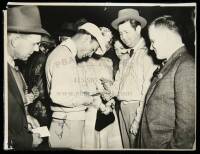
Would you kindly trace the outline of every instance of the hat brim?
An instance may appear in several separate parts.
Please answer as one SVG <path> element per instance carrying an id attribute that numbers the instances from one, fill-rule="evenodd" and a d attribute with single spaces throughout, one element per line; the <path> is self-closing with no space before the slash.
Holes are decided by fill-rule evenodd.
<path id="1" fill-rule="evenodd" d="M 23 33 L 38 34 L 42 34 L 50 36 L 50 35 L 47 31 L 40 27 L 36 27 L 33 29 L 31 29 L 27 27 L 20 27 L 12 26 L 8 26 L 8 31 L 11 32 Z"/>
<path id="2" fill-rule="evenodd" d="M 101 50 L 99 49 L 98 51 L 94 52 L 99 55 L 103 55 L 106 51 L 105 43 L 103 35 L 102 36 L 101 31 L 97 26 L 96 32 L 93 31 L 92 28 L 88 28 L 87 26 L 91 26 L 94 24 L 90 23 L 85 23 L 85 24 L 81 26 L 78 28 L 79 30 L 82 29 L 86 31 L 96 39 L 101 49 Z"/>
<path id="3" fill-rule="evenodd" d="M 121 22 L 126 21 L 132 19 L 136 20 L 136 21 L 140 22 L 142 28 L 144 28 L 145 27 L 147 23 L 146 19 L 142 18 L 144 17 L 138 16 L 133 16 L 132 15 L 128 16 L 120 17 L 114 20 L 111 25 L 112 25 L 113 28 L 117 30 L 118 28 L 118 26 Z"/>

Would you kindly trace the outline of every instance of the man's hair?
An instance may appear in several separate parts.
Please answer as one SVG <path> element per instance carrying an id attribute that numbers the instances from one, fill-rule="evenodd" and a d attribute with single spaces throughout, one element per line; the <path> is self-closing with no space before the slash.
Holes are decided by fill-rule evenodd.
<path id="1" fill-rule="evenodd" d="M 131 25 L 135 30 L 138 25 L 141 26 L 141 23 L 133 19 L 129 19 L 124 21 L 123 21 L 118 24 L 118 28 L 119 26 L 120 25 L 128 21 L 129 21 Z"/>
<path id="2" fill-rule="evenodd" d="M 177 22 L 175 20 L 172 16 L 168 15 L 164 15 L 164 16 L 159 17 L 153 20 L 149 26 L 149 27 L 153 25 L 156 27 L 164 27 L 179 34 L 181 34 L 180 29 L 178 26 Z"/>

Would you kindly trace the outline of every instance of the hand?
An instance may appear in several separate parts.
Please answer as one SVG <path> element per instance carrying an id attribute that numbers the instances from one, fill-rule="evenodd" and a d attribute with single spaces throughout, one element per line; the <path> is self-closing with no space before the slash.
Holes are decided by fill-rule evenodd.
<path id="1" fill-rule="evenodd" d="M 112 99 L 108 101 L 105 105 L 111 108 L 112 110 L 115 109 L 115 103 L 114 99 Z"/>
<path id="2" fill-rule="evenodd" d="M 40 127 L 40 125 L 37 119 L 30 115 L 27 115 L 28 129 L 30 130 L 34 129 L 38 127 Z"/>
<path id="3" fill-rule="evenodd" d="M 113 81 L 105 78 L 100 78 L 100 81 L 103 83 L 107 83 L 111 85 L 113 84 Z"/>
<path id="4" fill-rule="evenodd" d="M 133 135 L 137 135 L 137 134 L 139 127 L 139 123 L 138 122 L 134 120 L 134 121 L 131 126 L 130 129 L 130 133 L 135 134 Z"/>
<path id="5" fill-rule="evenodd" d="M 110 80 L 108 80 L 106 79 L 102 78 L 100 79 L 103 86 L 106 91 L 111 92 L 111 87 L 113 84 L 114 83 Z"/>
<path id="6" fill-rule="evenodd" d="M 101 103 L 100 104 L 98 109 L 102 112 L 105 112 L 106 111 L 106 107 L 105 104 Z"/>
<path id="7" fill-rule="evenodd" d="M 100 97 L 101 96 L 93 96 L 93 103 L 90 105 L 98 109 L 102 101 Z"/>
<path id="8" fill-rule="evenodd" d="M 33 136 L 33 140 L 32 147 L 35 148 L 39 146 L 39 144 L 41 144 L 43 140 L 40 136 L 41 135 L 37 133 L 33 133 L 32 136 Z"/>
<path id="9" fill-rule="evenodd" d="M 32 92 L 34 96 L 34 99 L 38 98 L 40 93 L 37 86 L 35 86 L 32 88 Z"/>
<path id="10" fill-rule="evenodd" d="M 83 104 L 81 104 L 87 106 L 93 103 L 93 97 L 89 95 L 84 94 L 85 98 L 84 96 Z"/>
<path id="11" fill-rule="evenodd" d="M 112 99 L 113 97 L 111 93 L 107 91 L 105 91 L 101 93 L 101 95 L 103 99 L 103 100 L 108 101 Z"/>
<path id="12" fill-rule="evenodd" d="M 111 111 L 112 113 L 112 108 L 110 106 L 106 106 L 105 111 L 101 113 L 104 113 L 102 114 L 108 115 Z"/>
<path id="13" fill-rule="evenodd" d="M 27 93 L 29 94 L 25 94 L 26 102 L 25 106 L 26 105 L 33 103 L 34 97 L 33 93 Z"/>

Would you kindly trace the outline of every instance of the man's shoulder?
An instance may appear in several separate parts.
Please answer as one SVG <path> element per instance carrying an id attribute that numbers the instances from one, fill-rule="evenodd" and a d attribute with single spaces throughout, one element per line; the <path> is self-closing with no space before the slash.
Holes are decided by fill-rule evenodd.
<path id="1" fill-rule="evenodd" d="M 56 60 L 56 61 L 64 59 L 69 59 L 71 56 L 70 51 L 67 47 L 59 45 L 49 54 L 49 57 L 48 55 L 47 59 L 48 64 L 50 62 L 52 62 Z"/>
<path id="2" fill-rule="evenodd" d="M 186 52 L 183 52 L 180 58 L 181 63 L 195 63 L 195 57 L 190 54 L 188 50 L 184 51 Z"/>
<path id="3" fill-rule="evenodd" d="M 194 75 L 195 71 L 195 62 L 194 57 L 187 52 L 183 52 L 178 60 L 178 65 L 175 66 L 177 66 L 176 68 L 176 72 L 177 76 L 178 74 L 182 74 L 183 76 L 186 75 Z"/>
<path id="4" fill-rule="evenodd" d="M 190 54 L 189 54 L 187 50 L 183 52 L 182 52 L 179 57 L 178 59 L 177 57 L 176 64 L 177 68 L 181 68 L 186 67 L 187 68 L 189 66 L 194 66 L 195 64 L 195 58 Z"/>

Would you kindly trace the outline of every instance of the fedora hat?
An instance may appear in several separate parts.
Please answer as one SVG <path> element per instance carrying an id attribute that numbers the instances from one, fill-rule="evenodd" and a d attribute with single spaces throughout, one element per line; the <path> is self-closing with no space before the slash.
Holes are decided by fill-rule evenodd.
<path id="1" fill-rule="evenodd" d="M 119 23 L 124 22 L 122 21 L 126 21 L 132 19 L 133 19 L 139 22 L 140 22 L 142 28 L 144 28 L 145 27 L 147 23 L 146 19 L 140 16 L 138 11 L 134 9 L 128 8 L 127 9 L 123 9 L 118 12 L 118 18 L 113 21 L 111 25 L 112 25 L 113 28 L 117 30 L 118 28 Z"/>
<path id="2" fill-rule="evenodd" d="M 7 28 L 8 32 L 26 33 L 35 34 L 33 33 L 39 34 L 43 34 L 50 35 L 47 31 L 42 28 L 40 15 L 39 10 L 37 6 L 19 6 L 17 7 L 13 7 L 8 9 L 7 12 Z"/>

